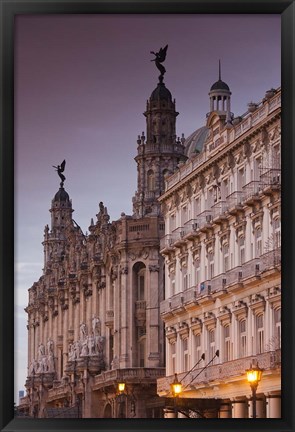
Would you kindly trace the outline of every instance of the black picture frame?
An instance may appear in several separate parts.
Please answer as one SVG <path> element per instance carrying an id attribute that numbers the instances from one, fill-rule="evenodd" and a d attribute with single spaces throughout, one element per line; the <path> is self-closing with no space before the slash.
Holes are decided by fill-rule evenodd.
<path id="1" fill-rule="evenodd" d="M 294 135 L 294 107 L 295 103 L 294 70 L 295 61 L 294 50 L 295 18 L 295 1 L 269 0 L 224 1 L 210 0 L 201 1 L 195 0 L 178 1 L 168 0 L 131 0 L 127 1 L 87 0 L 58 1 L 44 0 L 26 1 L 0 0 L 1 56 L 1 99 L 0 194 L 0 330 L 0 421 L 1 431 L 61 431 L 112 430 L 160 431 L 168 429 L 172 432 L 182 430 L 214 431 L 218 430 L 285 431 L 294 431 L 294 391 L 295 387 L 294 372 L 294 357 L 295 337 L 293 312 L 295 308 L 294 299 L 294 247 L 295 241 L 293 220 L 295 220 L 294 207 L 294 173 L 295 168 Z M 281 14 L 282 22 L 282 181 L 282 215 L 283 219 L 282 240 L 283 271 L 282 275 L 283 297 L 283 315 L 282 326 L 283 330 L 282 405 L 282 419 L 258 419 L 254 420 L 232 419 L 143 419 L 128 419 L 59 419 L 14 419 L 14 399 L 13 395 L 14 365 L 12 360 L 14 351 L 14 216 L 14 152 L 13 148 L 14 136 L 13 128 L 14 74 L 14 17 L 19 14 L 51 14 L 53 13 L 65 14 L 94 13 L 140 13 L 144 14 L 157 13 L 212 13 L 219 14 L 240 13 L 255 14 L 253 13 Z"/>

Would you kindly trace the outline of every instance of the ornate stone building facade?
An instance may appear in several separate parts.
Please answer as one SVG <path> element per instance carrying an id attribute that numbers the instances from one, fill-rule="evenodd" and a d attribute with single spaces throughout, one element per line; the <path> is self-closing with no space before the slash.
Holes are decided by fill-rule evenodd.
<path id="1" fill-rule="evenodd" d="M 164 223 L 160 210 L 158 198 L 164 191 L 165 176 L 174 172 L 180 161 L 186 160 L 183 143 L 175 134 L 176 112 L 175 103 L 161 76 L 157 86 L 148 100 L 145 114 L 146 120 L 146 134 L 138 135 L 136 161 L 138 169 L 137 190 L 133 199 L 133 216 L 127 216 L 123 212 L 119 220 L 111 222 L 106 207 L 100 202 L 96 221 L 90 221 L 89 234 L 85 235 L 72 217 L 73 210 L 71 200 L 64 187 L 64 178 L 59 166 L 62 182 L 51 203 L 51 224 L 44 229 L 44 271 L 39 280 L 29 289 L 28 320 L 28 377 L 26 383 L 27 394 L 21 401 L 20 409 L 35 417 L 62 416 L 81 416 L 85 418 L 112 417 L 160 417 L 161 411 L 148 405 L 156 396 L 156 379 L 165 375 L 165 348 L 163 324 L 160 318 L 159 305 L 164 298 L 164 261 L 159 252 L 160 239 L 164 234 Z M 122 394 L 118 394 L 117 385 L 123 381 L 126 389 Z"/>
<path id="2" fill-rule="evenodd" d="M 281 376 L 281 309 L 280 204 L 281 94 L 280 89 L 268 91 L 260 104 L 248 104 L 248 111 L 240 117 L 234 117 L 230 110 L 231 93 L 228 85 L 220 79 L 212 86 L 210 92 L 210 111 L 207 115 L 206 125 L 192 134 L 185 143 L 189 159 L 179 170 L 167 179 L 165 192 L 160 199 L 165 220 L 165 235 L 161 241 L 161 252 L 165 258 L 165 297 L 160 306 L 161 316 L 165 324 L 166 350 L 166 377 L 158 379 L 158 395 L 171 397 L 170 385 L 176 374 L 182 385 L 182 392 L 177 402 L 181 416 L 249 418 L 253 416 L 251 388 L 246 379 L 246 371 L 253 363 L 264 369 L 257 393 L 257 417 L 280 418 Z M 170 417 L 177 416 L 175 408 L 165 414 Z"/>

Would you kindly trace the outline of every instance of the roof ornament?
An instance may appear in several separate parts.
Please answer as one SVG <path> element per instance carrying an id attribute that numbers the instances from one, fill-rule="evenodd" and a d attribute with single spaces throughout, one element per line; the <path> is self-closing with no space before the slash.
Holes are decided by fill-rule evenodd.
<path id="1" fill-rule="evenodd" d="M 156 66 L 159 70 L 161 74 L 160 74 L 159 78 L 159 82 L 163 84 L 163 80 L 166 70 L 165 68 L 161 63 L 165 62 L 168 45 L 167 44 L 164 48 L 160 48 L 159 52 L 157 53 L 156 53 L 153 51 L 150 52 L 150 53 L 155 55 L 156 57 L 150 61 L 155 61 Z"/>
<path id="2" fill-rule="evenodd" d="M 62 173 L 64 172 L 66 162 L 64 159 L 62 163 L 60 164 L 62 165 L 54 166 L 53 166 L 56 170 L 61 180 L 60 187 L 63 188 L 64 182 L 66 178 Z"/>

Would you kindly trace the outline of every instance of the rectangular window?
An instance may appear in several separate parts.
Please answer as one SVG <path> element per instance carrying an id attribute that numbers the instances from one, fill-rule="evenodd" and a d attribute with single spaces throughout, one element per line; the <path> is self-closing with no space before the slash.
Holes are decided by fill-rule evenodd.
<path id="1" fill-rule="evenodd" d="M 208 361 L 212 360 L 215 354 L 215 329 L 209 331 L 208 340 L 209 338 L 209 357 Z M 214 360 L 213 363 L 214 365 Z"/>
<path id="2" fill-rule="evenodd" d="M 245 184 L 245 172 L 244 168 L 240 169 L 238 171 L 237 185 L 237 189 L 238 191 L 242 191 L 242 189 Z"/>
<path id="3" fill-rule="evenodd" d="M 183 276 L 183 289 L 184 291 L 188 289 L 188 276 L 186 272 L 185 272 Z"/>
<path id="4" fill-rule="evenodd" d="M 202 353 L 201 352 L 201 334 L 197 334 L 196 336 L 195 334 L 195 347 L 196 351 L 195 362 L 196 364 L 199 360 L 200 361 Z"/>
<path id="5" fill-rule="evenodd" d="M 261 314 L 256 317 L 257 338 L 257 354 L 260 354 L 264 352 L 264 316 Z"/>
<path id="6" fill-rule="evenodd" d="M 196 285 L 197 287 L 200 282 L 201 282 L 200 277 L 200 262 L 198 259 L 196 262 Z"/>
<path id="7" fill-rule="evenodd" d="M 274 349 L 280 349 L 281 347 L 281 309 L 275 309 L 274 312 Z"/>
<path id="8" fill-rule="evenodd" d="M 239 357 L 242 358 L 247 356 L 247 342 L 246 323 L 246 319 L 239 321 L 239 342 L 240 340 L 239 347 Z"/>
<path id="9" fill-rule="evenodd" d="M 176 343 L 170 345 L 171 358 L 172 374 L 176 373 Z"/>
<path id="10" fill-rule="evenodd" d="M 184 339 L 182 342 L 183 356 L 183 368 L 182 368 L 184 372 L 189 370 L 189 358 L 188 343 L 188 339 Z"/>
<path id="11" fill-rule="evenodd" d="M 238 241 L 239 245 L 239 265 L 240 265 L 244 264 L 245 260 L 245 241 L 244 237 L 240 237 Z"/>
<path id="12" fill-rule="evenodd" d="M 224 244 L 222 248 L 223 258 L 223 271 L 226 272 L 229 270 L 229 248 L 228 244 Z"/>
<path id="13" fill-rule="evenodd" d="M 255 231 L 255 257 L 257 258 L 261 256 L 262 252 L 262 236 L 261 227 L 257 227 Z"/>
<path id="14" fill-rule="evenodd" d="M 172 279 L 171 282 L 171 295 L 172 297 L 175 293 L 175 279 Z"/>
<path id="15" fill-rule="evenodd" d="M 277 248 L 279 248 L 281 245 L 281 224 L 279 219 L 275 219 L 274 221 L 273 219 L 273 230 L 274 236 L 273 234 L 274 240 L 274 249 Z"/>
<path id="16" fill-rule="evenodd" d="M 231 360 L 230 347 L 231 346 L 230 341 L 230 327 L 228 324 L 225 328 L 224 326 L 224 361 L 226 362 Z"/>
<path id="17" fill-rule="evenodd" d="M 213 252 L 210 252 L 208 256 L 209 266 L 209 280 L 213 278 L 214 276 L 214 256 Z"/>

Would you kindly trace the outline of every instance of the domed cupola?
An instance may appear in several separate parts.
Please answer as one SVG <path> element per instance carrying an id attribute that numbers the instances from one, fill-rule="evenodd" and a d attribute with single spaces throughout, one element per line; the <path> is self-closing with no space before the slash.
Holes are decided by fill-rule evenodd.
<path id="1" fill-rule="evenodd" d="M 231 92 L 228 85 L 221 79 L 221 70 L 220 59 L 219 62 L 219 79 L 212 85 L 209 93 L 210 101 L 210 113 L 214 111 L 221 115 L 225 115 L 228 121 L 231 117 L 230 104 L 230 100 Z"/>
<path id="2" fill-rule="evenodd" d="M 68 194 L 63 187 L 60 187 L 59 191 L 56 193 L 53 199 L 53 202 L 70 202 L 70 199 Z"/>
<path id="3" fill-rule="evenodd" d="M 163 82 L 159 82 L 156 88 L 152 93 L 150 97 L 150 102 L 153 102 L 163 100 L 172 102 L 172 96 L 170 91 L 168 90 Z"/>

